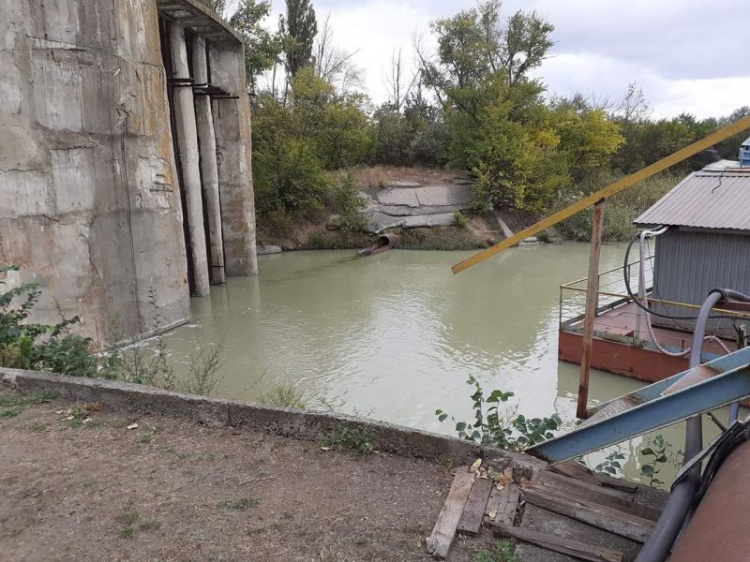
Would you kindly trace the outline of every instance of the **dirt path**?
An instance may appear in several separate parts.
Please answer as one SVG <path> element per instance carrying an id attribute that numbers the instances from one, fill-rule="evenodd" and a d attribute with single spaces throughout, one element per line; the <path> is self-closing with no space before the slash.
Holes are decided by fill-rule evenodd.
<path id="1" fill-rule="evenodd" d="M 385 454 L 359 455 L 351 451 L 322 451 L 319 444 L 230 429 L 211 429 L 184 421 L 159 416 L 132 418 L 80 404 L 71 412 L 72 404 L 58 400 L 36 404 L 9 391 L 0 389 L 0 561 L 281 561 L 329 562 L 388 561 L 399 562 L 431 560 L 423 547 L 452 480 L 451 471 L 437 464 Z M 450 561 L 471 561 L 480 543 L 461 541 L 452 549 Z"/>

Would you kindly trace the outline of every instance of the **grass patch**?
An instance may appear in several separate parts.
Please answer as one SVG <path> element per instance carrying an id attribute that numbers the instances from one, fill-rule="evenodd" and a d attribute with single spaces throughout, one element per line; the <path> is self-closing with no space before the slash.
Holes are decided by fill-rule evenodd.
<path id="1" fill-rule="evenodd" d="M 29 406 L 49 402 L 56 398 L 56 394 L 51 393 L 44 391 L 39 391 L 24 395 L 0 395 L 0 418 L 12 418 L 17 416 L 25 410 Z"/>
<path id="2" fill-rule="evenodd" d="M 125 512 L 117 516 L 116 519 L 117 522 L 124 525 L 131 526 L 138 522 L 140 518 L 139 512 Z"/>
<path id="3" fill-rule="evenodd" d="M 123 539 L 133 539 L 135 535 L 135 530 L 131 527 L 126 527 L 121 530 L 119 534 L 119 537 Z"/>
<path id="4" fill-rule="evenodd" d="M 373 443 L 374 435 L 369 431 L 362 427 L 349 427 L 344 425 L 340 425 L 331 430 L 324 440 L 323 446 L 339 449 L 343 448 L 353 450 L 363 456 L 370 454 L 374 451 Z"/>
<path id="5" fill-rule="evenodd" d="M 218 503 L 218 507 L 225 509 L 239 510 L 243 510 L 252 508 L 256 507 L 260 504 L 260 500 L 253 498 L 242 498 L 238 500 L 225 500 Z"/>
<path id="6" fill-rule="evenodd" d="M 473 562 L 520 562 L 511 551 L 510 543 L 506 541 L 500 541 L 494 548 L 490 550 L 481 549 L 474 552 Z"/>
<path id="7" fill-rule="evenodd" d="M 307 406 L 307 402 L 304 392 L 291 383 L 282 383 L 267 391 L 258 398 L 262 404 L 279 407 L 292 408 L 301 410 L 305 410 Z"/>

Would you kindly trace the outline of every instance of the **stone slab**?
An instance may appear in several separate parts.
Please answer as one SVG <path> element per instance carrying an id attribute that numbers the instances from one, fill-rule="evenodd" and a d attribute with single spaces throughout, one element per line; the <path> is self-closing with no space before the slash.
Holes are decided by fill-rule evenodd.
<path id="1" fill-rule="evenodd" d="M 268 255 L 282 253 L 282 249 L 280 246 L 272 245 L 261 245 L 257 247 L 257 255 Z"/>
<path id="2" fill-rule="evenodd" d="M 475 200 L 471 186 L 447 186 L 432 186 L 415 189 L 415 194 L 420 206 L 440 206 L 464 204 L 468 204 Z"/>
<path id="3" fill-rule="evenodd" d="M 398 205 L 410 207 L 419 207 L 420 203 L 417 197 L 415 189 L 385 189 L 379 191 L 375 194 L 376 200 L 380 203 L 386 205 Z"/>

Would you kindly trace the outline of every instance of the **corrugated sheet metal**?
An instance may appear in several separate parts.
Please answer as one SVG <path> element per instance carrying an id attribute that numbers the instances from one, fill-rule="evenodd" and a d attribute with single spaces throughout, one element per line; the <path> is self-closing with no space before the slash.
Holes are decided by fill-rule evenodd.
<path id="1" fill-rule="evenodd" d="M 750 231 L 750 173 L 733 171 L 724 174 L 701 171 L 689 175 L 654 205 L 634 221 L 637 226 L 656 225 L 666 225 L 713 229 Z"/>
<path id="2" fill-rule="evenodd" d="M 712 288 L 731 288 L 750 295 L 750 237 L 744 234 L 718 233 L 695 231 L 672 230 L 656 238 L 656 256 L 654 266 L 654 296 L 658 299 L 698 305 L 702 304 Z M 655 310 L 675 316 L 693 316 L 697 311 L 676 307 L 656 306 Z M 689 321 L 681 321 L 676 324 L 686 328 L 691 328 L 693 323 Z M 731 329 L 731 321 L 723 320 L 720 325 Z M 654 318 L 655 323 L 664 324 L 664 320 Z M 712 327 L 716 329 L 716 322 L 711 322 Z M 730 329 L 730 336 L 735 333 Z"/>

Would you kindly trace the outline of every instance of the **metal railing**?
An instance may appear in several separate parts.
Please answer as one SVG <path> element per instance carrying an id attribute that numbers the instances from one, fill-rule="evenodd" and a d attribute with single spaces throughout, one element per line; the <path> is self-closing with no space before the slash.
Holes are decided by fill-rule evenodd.
<path id="1" fill-rule="evenodd" d="M 651 341 L 644 314 L 635 304 L 626 289 L 624 279 L 624 266 L 599 273 L 600 290 L 596 293 L 598 298 L 594 328 L 595 336 L 638 345 Z M 584 278 L 561 285 L 559 295 L 559 330 L 569 332 L 582 332 L 588 279 Z M 659 331 L 659 341 L 675 350 L 686 349 L 689 345 L 689 334 L 693 329 L 693 322 L 686 320 L 674 320 L 652 317 L 652 325 L 668 329 Z M 676 316 L 695 316 L 700 309 L 700 305 L 678 302 L 657 298 L 652 291 L 653 279 L 653 255 L 646 260 L 646 299 L 650 308 L 660 311 L 667 311 Z M 725 338 L 734 338 L 732 325 L 741 321 L 745 323 L 750 322 L 750 312 L 715 307 L 712 314 L 723 318 L 713 321 L 709 326 L 708 333 Z M 636 261 L 628 265 L 632 289 L 635 295 L 640 264 Z M 608 322 L 602 315 L 617 309 L 617 322 Z M 626 331 L 625 326 L 632 328 Z"/>

